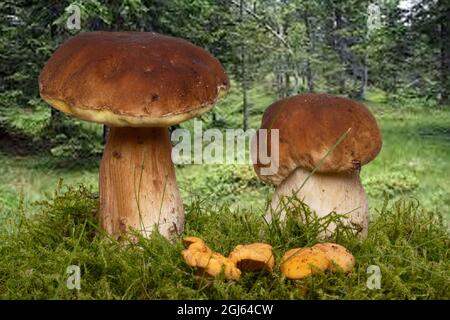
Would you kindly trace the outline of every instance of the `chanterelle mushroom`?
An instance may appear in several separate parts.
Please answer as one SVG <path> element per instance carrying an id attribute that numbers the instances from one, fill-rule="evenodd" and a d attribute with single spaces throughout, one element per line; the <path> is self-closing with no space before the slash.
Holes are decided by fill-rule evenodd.
<path id="1" fill-rule="evenodd" d="M 241 272 L 231 260 L 218 253 L 212 251 L 201 239 L 194 237 L 186 237 L 183 242 L 189 247 L 182 251 L 181 254 L 184 260 L 189 266 L 197 268 L 202 273 L 214 277 L 220 274 L 223 270 L 225 278 L 235 280 L 239 280 Z"/>
<path id="2" fill-rule="evenodd" d="M 330 261 L 330 265 L 329 270 L 333 272 L 341 271 L 345 273 L 351 272 L 355 264 L 355 259 L 351 252 L 344 247 L 338 244 L 332 243 L 319 243 L 312 247 L 320 250 L 324 252 L 327 257 Z"/>
<path id="3" fill-rule="evenodd" d="M 252 271 L 265 270 L 271 272 L 275 264 L 275 260 L 272 251 L 272 246 L 268 244 L 262 243 L 252 243 L 254 244 L 240 245 L 236 246 L 233 250 L 228 257 L 240 270 L 247 271 Z"/>
<path id="4" fill-rule="evenodd" d="M 280 201 L 285 197 L 295 194 L 308 205 L 321 217 L 333 212 L 347 215 L 346 223 L 362 236 L 367 235 L 368 221 L 368 208 L 367 199 L 359 176 L 361 167 L 374 159 L 381 149 L 382 142 L 379 128 L 375 119 L 368 109 L 358 102 L 345 98 L 324 94 L 305 94 L 290 97 L 273 104 L 265 111 L 260 129 L 279 129 L 279 158 L 273 160 L 277 163 L 264 164 L 258 160 L 254 167 L 257 174 L 263 181 L 274 184 L 277 188 L 272 200 L 272 209 L 280 209 Z M 268 166 L 279 168 L 275 174 L 267 175 L 261 174 L 261 169 Z M 257 146 L 261 143 L 271 150 L 270 130 L 265 141 L 258 141 Z M 330 154 L 329 152 L 341 137 L 343 139 Z M 330 225 L 329 232 L 333 232 L 336 225 Z M 271 220 L 270 212 L 267 213 L 267 221 Z M 258 147 L 252 151 L 258 155 Z M 316 172 L 310 176 L 315 168 Z M 283 212 L 281 218 L 285 218 Z"/>
<path id="5" fill-rule="evenodd" d="M 212 251 L 206 244 L 203 240 L 197 237 L 190 236 L 188 237 L 183 238 L 183 242 L 186 247 L 191 251 L 195 251 L 208 252 L 212 253 Z"/>
<path id="6" fill-rule="evenodd" d="M 188 236 L 183 238 L 183 243 L 186 247 L 190 247 L 191 245 L 196 244 L 205 245 L 205 244 L 204 240 L 198 237 L 192 236 Z"/>
<path id="7" fill-rule="evenodd" d="M 297 248 L 289 250 L 285 253 L 282 259 L 281 264 L 281 272 L 289 279 L 295 280 L 304 278 L 314 274 L 320 273 L 325 271 L 329 268 L 330 262 L 326 256 L 324 252 L 316 248 Z"/>
<path id="8" fill-rule="evenodd" d="M 171 157 L 171 144 L 168 127 L 195 117 L 209 110 L 220 96 L 229 89 L 229 80 L 221 64 L 208 52 L 182 39 L 144 32 L 87 32 L 78 35 L 68 40 L 54 53 L 45 66 L 39 78 L 40 93 L 42 98 L 56 109 L 78 118 L 111 126 L 110 132 L 101 163 L 99 187 L 100 195 L 100 223 L 109 234 L 117 235 L 132 228 L 148 237 L 156 225 L 161 234 L 169 238 L 183 230 L 184 212 Z"/>

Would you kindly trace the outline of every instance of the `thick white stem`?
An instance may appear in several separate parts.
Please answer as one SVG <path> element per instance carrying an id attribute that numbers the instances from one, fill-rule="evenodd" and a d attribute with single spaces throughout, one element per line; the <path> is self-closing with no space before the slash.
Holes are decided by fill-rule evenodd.
<path id="1" fill-rule="evenodd" d="M 367 198 L 359 177 L 359 172 L 345 173 L 316 173 L 310 177 L 300 190 L 299 189 L 311 172 L 298 167 L 278 186 L 272 200 L 271 206 L 273 210 L 281 210 L 280 201 L 283 197 L 293 196 L 293 192 L 298 190 L 297 197 L 310 207 L 320 218 L 334 212 L 341 214 L 346 214 L 346 218 L 345 222 L 353 228 L 357 234 L 363 237 L 367 236 L 368 222 L 368 207 Z M 328 232 L 332 233 L 335 229 L 335 225 L 330 225 Z M 270 210 L 266 215 L 266 220 L 271 221 L 271 215 Z M 281 219 L 285 218 L 285 212 L 281 211 Z"/>
<path id="2" fill-rule="evenodd" d="M 131 229 L 140 231 L 145 237 L 149 237 L 152 231 L 157 228 L 161 234 L 167 238 L 172 238 L 183 231 L 184 221 L 184 210 L 176 180 L 174 167 L 171 158 L 171 145 L 167 128 L 142 128 L 112 127 L 110 132 L 101 163 L 100 172 L 100 222 L 103 228 L 110 234 L 117 236 Z"/>

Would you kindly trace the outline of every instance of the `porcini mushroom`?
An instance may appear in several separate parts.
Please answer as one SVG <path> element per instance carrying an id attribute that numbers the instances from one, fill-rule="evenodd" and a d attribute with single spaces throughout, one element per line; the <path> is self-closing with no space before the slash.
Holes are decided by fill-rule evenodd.
<path id="1" fill-rule="evenodd" d="M 355 264 L 355 259 L 351 252 L 344 247 L 338 244 L 334 243 L 319 243 L 312 247 L 320 250 L 325 253 L 326 256 L 330 261 L 329 271 L 336 272 L 342 271 L 340 272 L 348 273 L 352 271 Z"/>
<path id="2" fill-rule="evenodd" d="M 326 256 L 324 252 L 316 248 L 296 248 L 290 250 L 286 252 L 282 258 L 280 268 L 282 273 L 286 278 L 294 280 L 302 279 L 311 275 L 323 272 L 327 270 L 330 264 L 329 260 Z"/>
<path id="3" fill-rule="evenodd" d="M 184 237 L 183 240 L 184 245 L 188 248 L 192 245 L 197 244 L 201 246 L 206 245 L 203 239 L 199 238 L 200 237 L 190 236 L 186 236 L 188 237 Z"/>
<path id="4" fill-rule="evenodd" d="M 40 93 L 42 98 L 53 107 L 65 113 L 83 120 L 106 124 L 111 128 L 100 166 L 99 190 L 100 194 L 100 224 L 109 234 L 118 235 L 132 228 L 147 236 L 156 228 L 168 239 L 181 232 L 184 224 L 184 212 L 171 157 L 171 144 L 168 127 L 200 115 L 212 108 L 218 98 L 229 89 L 229 80 L 221 64 L 208 52 L 182 39 L 144 32 L 88 32 L 81 33 L 65 42 L 47 62 L 39 78 Z"/>
<path id="5" fill-rule="evenodd" d="M 360 180 L 360 168 L 374 159 L 379 152 L 382 144 L 380 130 L 374 117 L 367 108 L 360 103 L 346 98 L 325 94 L 316 94 L 310 93 L 290 97 L 274 103 L 265 110 L 260 128 L 268 130 L 267 139 L 260 139 L 257 133 L 252 153 L 257 160 L 254 166 L 256 173 L 263 181 L 276 185 L 277 189 L 272 199 L 271 207 L 266 216 L 267 221 L 271 221 L 271 212 L 282 209 L 282 200 L 294 195 L 306 203 L 320 218 L 333 212 L 346 215 L 345 222 L 358 234 L 364 237 L 367 233 L 368 223 L 368 207 L 366 195 Z M 259 150 L 262 146 L 271 152 L 271 129 L 279 129 L 279 157 L 274 159 L 268 164 L 260 161 Z M 262 169 L 269 166 L 279 168 L 274 174 L 264 174 Z M 332 224 L 328 228 L 329 233 L 334 231 L 336 225 Z M 281 219 L 284 219 L 285 211 L 281 210 Z"/>
<path id="6" fill-rule="evenodd" d="M 254 244 L 240 245 L 236 246 L 229 255 L 228 257 L 240 270 L 245 271 L 255 271 L 264 270 L 270 272 L 272 271 L 275 264 L 275 260 L 272 251 L 272 246 L 268 244 L 262 243 L 252 243 Z"/>

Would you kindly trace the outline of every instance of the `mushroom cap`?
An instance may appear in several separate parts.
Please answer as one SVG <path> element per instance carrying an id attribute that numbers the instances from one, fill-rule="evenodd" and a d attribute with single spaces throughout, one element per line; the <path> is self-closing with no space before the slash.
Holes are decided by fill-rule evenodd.
<path id="1" fill-rule="evenodd" d="M 223 269 L 225 278 L 233 280 L 239 280 L 241 272 L 236 266 L 236 265 L 227 258 L 218 253 L 212 252 L 205 252 L 189 249 L 182 250 L 182 255 L 186 263 L 192 267 L 195 267 L 201 270 L 202 273 L 214 277 L 220 275 Z"/>
<path id="2" fill-rule="evenodd" d="M 324 252 L 316 248 L 296 248 L 290 250 L 285 253 L 282 259 L 281 264 L 281 272 L 289 279 L 295 280 L 300 279 L 319 273 L 323 272 L 328 269 L 330 262 L 326 256 Z"/>
<path id="3" fill-rule="evenodd" d="M 228 257 L 240 270 L 250 271 L 265 270 L 269 272 L 273 270 L 275 264 L 275 260 L 272 251 L 272 246 L 268 244 L 262 243 L 252 243 L 254 244 L 240 245 L 236 246 L 233 250 Z"/>
<path id="4" fill-rule="evenodd" d="M 40 96 L 56 109 L 84 120 L 116 126 L 149 127 L 165 127 L 179 123 L 199 115 L 210 109 L 219 97 L 229 89 L 229 80 L 220 62 L 205 50 L 183 39 L 166 36 L 151 32 L 85 32 L 71 38 L 58 48 L 43 68 L 39 78 Z"/>
<path id="5" fill-rule="evenodd" d="M 198 237 L 192 236 L 188 236 L 183 238 L 183 243 L 187 248 L 191 245 L 195 243 L 200 243 L 205 244 L 204 240 Z"/>
<path id="6" fill-rule="evenodd" d="M 349 250 L 342 246 L 338 244 L 332 243 L 320 243 L 313 246 L 312 248 L 316 248 L 324 252 L 327 257 L 330 261 L 329 270 L 333 272 L 341 271 L 345 273 L 351 272 L 355 264 L 355 259 Z"/>
<path id="7" fill-rule="evenodd" d="M 183 242 L 186 247 L 191 251 L 198 251 L 206 253 L 212 253 L 212 251 L 206 244 L 203 240 L 197 237 L 191 236 L 183 238 Z"/>
<path id="8" fill-rule="evenodd" d="M 381 149 L 382 143 L 380 131 L 375 118 L 367 108 L 359 102 L 349 99 L 326 94 L 320 94 L 308 93 L 287 98 L 274 103 L 265 110 L 262 120 L 261 129 L 279 129 L 279 154 L 278 172 L 272 175 L 261 175 L 261 169 L 272 164 L 262 164 L 258 161 L 254 166 L 257 174 L 264 181 L 277 185 L 281 183 L 289 174 L 299 167 L 311 171 L 318 166 L 327 153 L 340 138 L 351 128 L 349 133 L 325 159 L 317 171 L 323 173 L 332 172 L 336 173 L 357 170 L 362 166 L 374 159 Z M 267 135 L 267 150 L 271 150 L 270 130 Z M 252 152 L 258 152 L 258 143 Z"/>

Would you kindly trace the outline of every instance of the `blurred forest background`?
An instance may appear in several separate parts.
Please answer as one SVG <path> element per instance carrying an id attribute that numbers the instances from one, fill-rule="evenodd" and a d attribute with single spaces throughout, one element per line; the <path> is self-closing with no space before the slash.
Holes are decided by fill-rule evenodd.
<path id="1" fill-rule="evenodd" d="M 152 31 L 184 38 L 210 51 L 224 64 L 232 80 L 232 91 L 214 109 L 203 117 L 204 127 L 235 128 L 257 128 L 264 109 L 277 99 L 302 92 L 325 92 L 359 99 L 371 109 L 381 125 L 384 142 L 383 150 L 376 160 L 363 169 L 362 178 L 368 192 L 372 209 L 378 208 L 386 200 L 405 196 L 416 198 L 430 210 L 437 210 L 450 218 L 450 2 L 446 0 L 401 1 L 395 0 L 364 1 L 354 0 L 199 0 L 49 1 L 15 0 L 0 3 L 0 211 L 1 215 L 12 214 L 20 203 L 32 207 L 32 202 L 53 191 L 62 177 L 67 184 L 82 183 L 97 189 L 98 165 L 104 144 L 105 128 L 71 119 L 46 105 L 39 97 L 37 78 L 44 64 L 57 47 L 71 36 L 83 31 L 105 30 L 112 31 Z M 261 209 L 272 189 L 257 180 L 251 166 L 210 165 L 185 165 L 176 169 L 185 202 L 200 194 L 205 200 L 218 205 Z M 72 13 L 70 4 L 81 8 L 81 30 L 69 30 L 65 23 Z"/>

